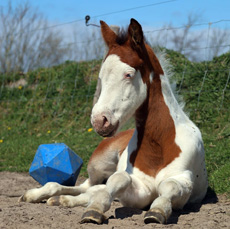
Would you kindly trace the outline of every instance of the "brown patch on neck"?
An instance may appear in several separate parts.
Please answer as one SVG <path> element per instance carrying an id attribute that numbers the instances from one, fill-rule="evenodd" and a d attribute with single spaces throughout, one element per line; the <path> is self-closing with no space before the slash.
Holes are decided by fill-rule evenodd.
<path id="1" fill-rule="evenodd" d="M 146 174 L 155 177 L 158 172 L 172 162 L 175 158 L 179 156 L 181 150 L 177 144 L 176 146 L 175 140 L 176 134 L 174 122 L 170 114 L 169 109 L 165 103 L 162 92 L 161 87 L 161 81 L 159 75 L 155 75 L 152 83 L 150 86 L 148 94 L 148 98 L 136 112 L 135 116 L 136 120 L 136 125 L 138 133 L 138 137 L 137 150 L 132 153 L 130 157 L 130 161 L 132 165 L 140 170 Z"/>

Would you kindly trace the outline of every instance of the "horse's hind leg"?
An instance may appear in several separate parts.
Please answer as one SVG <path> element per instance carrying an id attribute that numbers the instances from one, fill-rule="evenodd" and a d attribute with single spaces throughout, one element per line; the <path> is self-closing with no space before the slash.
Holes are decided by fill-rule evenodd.
<path id="1" fill-rule="evenodd" d="M 92 186 L 105 183 L 110 176 L 115 173 L 117 166 L 119 154 L 123 152 L 127 145 L 134 131 L 134 129 L 121 132 L 116 136 L 111 138 L 105 139 L 100 143 L 93 153 L 89 161 L 87 169 L 89 177 L 87 181 L 78 187 L 76 187 L 74 191 L 79 193 L 77 195 L 85 192 Z M 65 198 L 65 197 L 61 196 L 59 202 L 59 198 L 54 198 L 47 203 L 50 205 L 61 205 Z M 68 196 L 65 204 L 69 203 L 69 207 L 75 206 L 75 200 L 69 196 Z M 56 195 L 71 195 L 76 196 L 75 194 L 67 193 L 61 193 L 61 192 Z M 76 205 L 78 205 L 78 198 L 76 198 Z"/>
<path id="2" fill-rule="evenodd" d="M 29 190 L 22 196 L 19 198 L 19 202 L 23 202 L 22 201 L 26 202 L 37 203 L 49 198 L 53 196 L 68 195 L 76 196 L 82 193 L 85 193 L 89 187 L 94 186 L 92 185 L 102 184 L 104 180 L 108 178 L 107 175 L 116 171 L 111 167 L 107 169 L 106 160 L 102 160 L 97 163 L 94 158 L 93 160 L 91 157 L 90 163 L 88 165 L 88 172 L 89 178 L 84 182 L 81 185 L 72 187 L 68 186 L 64 186 L 59 184 L 55 182 L 49 182 L 47 183 L 43 186 L 42 187 Z M 100 164 L 100 167 L 98 167 L 98 164 Z"/>
<path id="3" fill-rule="evenodd" d="M 132 136 L 134 131 L 133 129 L 129 130 L 128 130 L 121 132 L 114 137 L 105 139 L 101 142 L 95 150 L 91 157 L 87 168 L 90 179 L 92 185 L 105 183 L 110 176 L 115 172 L 117 167 L 119 155 L 123 152 Z"/>
<path id="4" fill-rule="evenodd" d="M 73 195 L 75 196 L 80 194 L 86 191 L 91 185 L 89 179 L 87 179 L 84 183 L 79 186 L 72 186 L 74 187 L 68 186 L 64 186 L 59 184 L 55 182 L 49 182 L 47 183 L 43 186 L 39 188 L 36 188 L 26 191 L 26 193 L 19 198 L 19 202 L 23 202 L 38 203 L 53 196 L 64 195 Z"/>
<path id="5" fill-rule="evenodd" d="M 126 172 L 117 172 L 110 176 L 106 184 L 96 185 L 89 188 L 86 192 L 81 194 L 77 196 L 64 195 L 52 197 L 47 201 L 48 205 L 60 205 L 69 207 L 82 206 L 87 206 L 86 210 L 82 217 L 81 223 L 87 223 L 91 222 L 99 224 L 103 223 L 105 219 L 104 213 L 109 209 L 114 198 L 122 195 L 125 191 L 131 184 L 131 179 L 130 175 Z"/>
<path id="6" fill-rule="evenodd" d="M 108 152 L 97 152 L 101 148 L 97 148 L 94 152 L 91 158 L 87 168 L 89 177 L 84 183 L 78 186 L 70 187 L 61 185 L 55 182 L 49 182 L 42 187 L 29 190 L 22 196 L 20 197 L 19 201 L 31 202 L 32 203 L 37 203 L 54 196 L 67 195 L 77 196 L 78 195 L 86 192 L 89 187 L 96 185 L 101 184 L 108 179 L 108 177 L 116 171 L 116 167 L 118 159 L 118 154 L 116 150 Z M 52 200 L 50 203 L 54 203 Z"/>
<path id="7" fill-rule="evenodd" d="M 89 178 L 82 184 L 78 186 L 71 187 L 67 186 L 64 186 L 54 182 L 50 182 L 42 187 L 29 190 L 22 196 L 20 197 L 19 201 L 22 201 L 34 203 L 40 202 L 53 196 L 66 195 L 71 195 L 76 196 L 87 191 L 87 189 L 92 186 L 104 183 L 116 170 L 117 165 L 118 161 L 119 153 L 122 152 L 127 145 L 129 140 L 132 136 L 133 130 L 129 130 L 123 132 L 112 138 L 106 139 L 101 142 L 95 150 L 92 155 L 89 162 L 87 167 Z"/>

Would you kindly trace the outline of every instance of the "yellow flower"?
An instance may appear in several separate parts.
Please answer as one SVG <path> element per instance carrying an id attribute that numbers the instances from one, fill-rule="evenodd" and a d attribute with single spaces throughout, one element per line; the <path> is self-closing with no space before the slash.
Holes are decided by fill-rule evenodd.
<path id="1" fill-rule="evenodd" d="M 18 89 L 21 90 L 22 88 L 21 84 L 20 86 L 19 84 Z"/>
<path id="2" fill-rule="evenodd" d="M 11 127 L 8 127 L 8 130 L 11 130 Z"/>
<path id="3" fill-rule="evenodd" d="M 88 132 L 90 132 L 94 129 L 92 128 L 90 128 L 89 127 Z"/>
<path id="4" fill-rule="evenodd" d="M 0 143 L 3 143 L 3 139 L 0 139 Z"/>
<path id="5" fill-rule="evenodd" d="M 46 132 L 49 134 L 52 132 L 49 130 Z"/>

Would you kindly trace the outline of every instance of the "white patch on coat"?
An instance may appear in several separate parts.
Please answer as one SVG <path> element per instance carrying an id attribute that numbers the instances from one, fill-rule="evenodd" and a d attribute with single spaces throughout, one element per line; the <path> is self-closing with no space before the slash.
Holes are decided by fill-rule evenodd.
<path id="1" fill-rule="evenodd" d="M 207 179 L 207 175 L 205 171 L 204 152 L 202 137 L 200 131 L 196 126 L 187 116 L 184 112 L 181 107 L 178 103 L 172 91 L 167 76 L 161 76 L 161 83 L 164 100 L 168 108 L 169 108 L 170 114 L 174 122 L 176 134 L 175 143 L 180 147 L 181 151 L 179 157 L 174 159 L 170 164 L 160 171 L 156 178 L 157 179 L 156 183 L 159 183 L 163 180 L 170 177 L 179 176 L 184 177 L 187 183 L 192 183 L 191 189 L 193 189 L 190 200 L 193 201 L 193 199 L 202 199 L 205 195 L 208 184 Z"/>
<path id="2" fill-rule="evenodd" d="M 133 167 L 131 163 L 130 162 L 130 157 L 133 152 L 137 149 L 137 140 L 138 134 L 136 128 L 135 130 L 132 137 L 129 142 L 127 147 L 126 148 L 123 152 L 119 159 L 119 161 L 117 167 L 117 171 L 125 171 L 130 174 L 133 172 Z"/>
<path id="3" fill-rule="evenodd" d="M 151 71 L 149 78 L 151 84 L 152 82 L 154 77 L 154 73 L 152 72 Z"/>

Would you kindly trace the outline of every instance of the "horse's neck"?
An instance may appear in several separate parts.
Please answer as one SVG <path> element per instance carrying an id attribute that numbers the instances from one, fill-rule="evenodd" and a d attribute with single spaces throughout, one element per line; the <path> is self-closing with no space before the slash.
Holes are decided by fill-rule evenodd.
<path id="1" fill-rule="evenodd" d="M 167 133 L 171 129 L 175 129 L 175 124 L 173 119 L 169 111 L 173 109 L 178 109 L 178 105 L 179 106 L 172 93 L 169 85 L 164 78 L 165 76 L 159 77 L 161 76 L 155 76 L 151 84 L 149 89 L 147 98 L 145 102 L 139 109 L 136 113 L 136 126 L 140 137 L 149 137 L 150 141 L 154 140 L 158 142 L 163 138 L 161 137 Z M 170 102 L 170 108 L 169 108 L 168 104 Z M 162 82 L 163 79 L 163 84 Z"/>
<path id="2" fill-rule="evenodd" d="M 158 76 L 154 76 L 153 82 L 151 84 L 148 92 L 148 96 L 146 100 L 142 106 L 138 109 L 135 116 L 136 120 L 137 138 L 137 149 L 131 156 L 131 163 L 135 166 L 142 170 L 146 173 L 153 176 L 163 167 L 170 163 L 176 157 L 179 155 L 180 151 L 179 147 L 175 143 L 176 132 L 175 125 L 174 121 L 170 113 L 170 110 L 168 106 L 165 101 L 166 100 L 173 104 L 171 106 L 179 106 L 174 97 L 172 93 L 169 85 L 167 81 L 162 83 L 162 77 Z M 154 166 L 155 170 L 152 170 Z M 173 98 L 169 97 L 173 96 Z"/>

